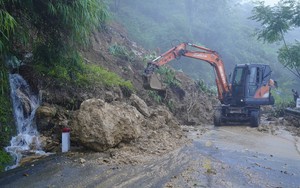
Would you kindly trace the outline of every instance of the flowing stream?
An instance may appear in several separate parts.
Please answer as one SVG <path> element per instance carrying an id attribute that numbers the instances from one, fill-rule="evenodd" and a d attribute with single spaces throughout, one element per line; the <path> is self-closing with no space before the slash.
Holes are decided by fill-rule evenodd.
<path id="1" fill-rule="evenodd" d="M 39 134 L 36 128 L 36 125 L 34 119 L 36 110 L 39 106 L 39 99 L 38 95 L 33 93 L 30 88 L 27 82 L 18 74 L 10 74 L 9 77 L 11 92 L 11 97 L 13 105 L 13 111 L 16 125 L 17 129 L 17 135 L 13 137 L 10 142 L 10 146 L 6 147 L 6 151 L 12 155 L 14 159 L 14 165 L 7 167 L 6 170 L 12 169 L 18 166 L 20 161 L 22 157 L 34 154 L 44 154 L 41 148 L 39 138 Z"/>

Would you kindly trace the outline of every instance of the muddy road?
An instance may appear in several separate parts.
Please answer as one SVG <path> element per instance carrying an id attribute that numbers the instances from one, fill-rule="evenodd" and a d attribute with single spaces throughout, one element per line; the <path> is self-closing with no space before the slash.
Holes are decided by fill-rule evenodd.
<path id="1" fill-rule="evenodd" d="M 260 132 L 255 128 L 250 128 L 246 126 L 224 126 L 215 128 L 211 126 L 201 127 L 194 127 L 186 126 L 182 128 L 193 141 L 172 152 L 162 156 L 150 157 L 146 162 L 134 164 L 107 164 L 99 162 L 99 158 L 103 159 L 99 153 L 81 153 L 73 152 L 63 155 L 54 155 L 23 167 L 19 168 L 0 174 L 0 187 L 293 187 L 297 188 L 300 187 L 300 140 L 281 128 L 271 132 Z"/>

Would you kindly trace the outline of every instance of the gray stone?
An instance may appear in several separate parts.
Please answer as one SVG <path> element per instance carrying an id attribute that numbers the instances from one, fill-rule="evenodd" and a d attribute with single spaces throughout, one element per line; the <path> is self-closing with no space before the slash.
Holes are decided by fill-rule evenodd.
<path id="1" fill-rule="evenodd" d="M 98 151 L 103 151 L 116 146 L 122 142 L 129 142 L 136 139 L 140 136 L 141 132 L 141 126 L 145 124 L 145 120 L 142 114 L 138 112 L 136 108 L 125 103 L 120 102 L 116 101 L 112 103 L 107 103 L 102 100 L 98 99 L 88 99 L 81 104 L 80 109 L 76 113 L 73 121 L 71 125 L 72 133 L 79 141 L 82 145 L 93 150 Z"/>
<path id="2" fill-rule="evenodd" d="M 147 104 L 140 98 L 138 96 L 134 94 L 132 94 L 130 98 L 131 102 L 132 105 L 137 108 L 138 111 L 145 116 L 148 117 L 150 116 L 149 110 Z"/>

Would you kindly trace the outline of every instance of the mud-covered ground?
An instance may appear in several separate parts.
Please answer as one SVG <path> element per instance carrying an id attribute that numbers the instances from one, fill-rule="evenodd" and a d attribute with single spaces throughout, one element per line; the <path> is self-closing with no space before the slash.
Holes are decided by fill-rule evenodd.
<path id="1" fill-rule="evenodd" d="M 187 138 L 181 145 L 174 146 L 172 151 L 165 152 L 153 149 L 153 153 L 149 152 L 149 148 L 143 152 L 143 148 L 134 149 L 125 145 L 118 149 L 102 153 L 74 151 L 64 154 L 53 155 L 41 160 L 1 174 L 0 179 L 0 187 L 300 187 L 300 141 L 298 136 L 294 136 L 281 125 L 275 122 L 264 120 L 262 126 L 258 128 L 251 128 L 246 125 L 235 125 L 215 127 L 211 125 L 195 126 L 181 126 Z"/>

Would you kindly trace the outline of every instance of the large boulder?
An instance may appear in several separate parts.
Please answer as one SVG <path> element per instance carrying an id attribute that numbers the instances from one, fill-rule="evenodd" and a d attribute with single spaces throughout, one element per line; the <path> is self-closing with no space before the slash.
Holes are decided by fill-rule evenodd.
<path id="1" fill-rule="evenodd" d="M 78 139 L 81 144 L 86 147 L 96 151 L 103 151 L 116 146 L 122 142 L 129 142 L 136 139 L 140 136 L 141 132 L 141 126 L 145 124 L 145 120 L 143 116 L 136 108 L 132 106 L 122 102 L 116 101 L 112 103 L 107 103 L 100 99 L 90 99 L 85 101 L 81 104 L 80 108 L 74 115 L 74 119 L 71 126 L 72 131 L 70 135 L 73 135 L 76 140 Z"/>

